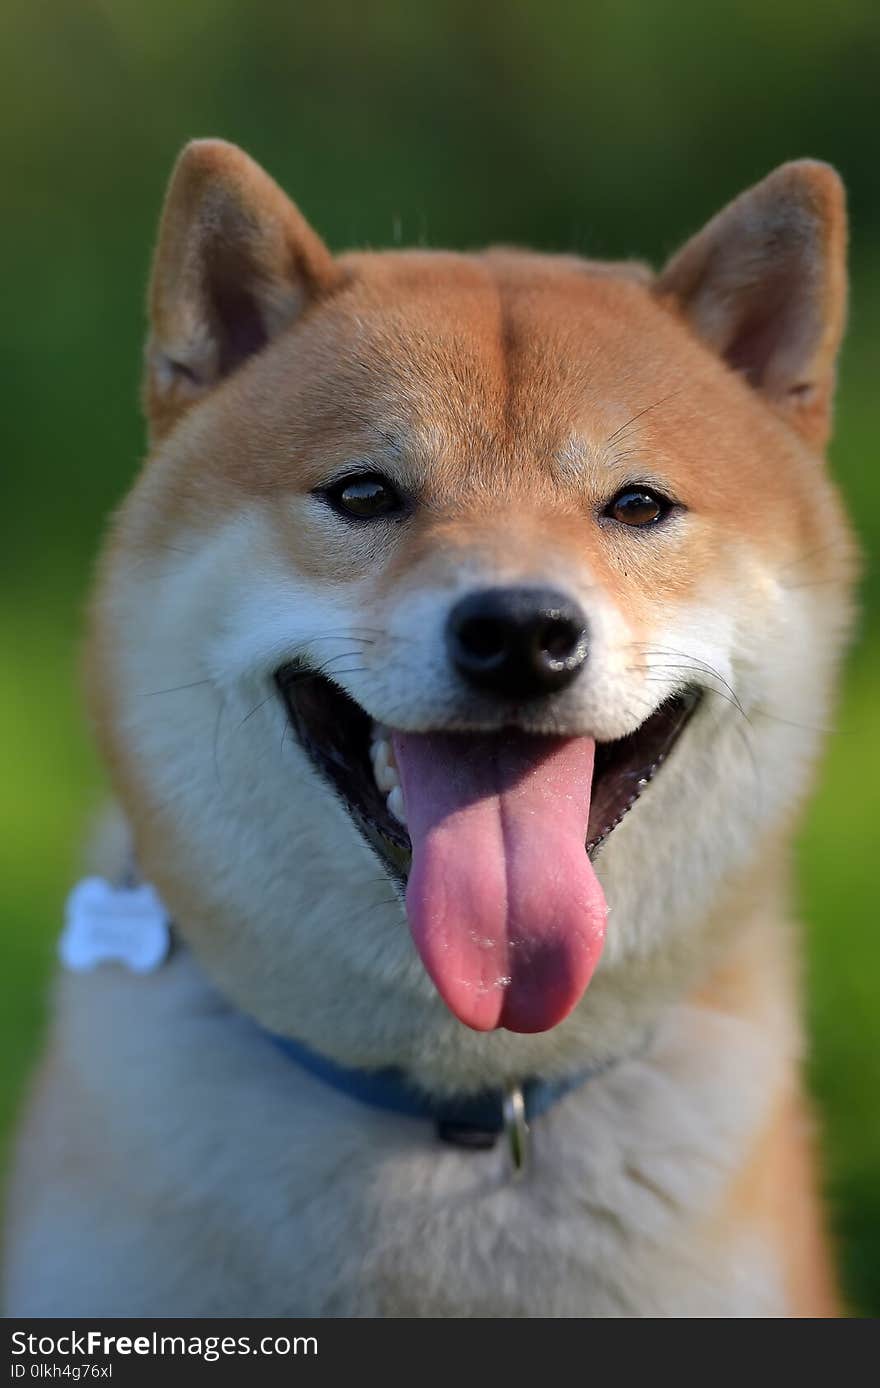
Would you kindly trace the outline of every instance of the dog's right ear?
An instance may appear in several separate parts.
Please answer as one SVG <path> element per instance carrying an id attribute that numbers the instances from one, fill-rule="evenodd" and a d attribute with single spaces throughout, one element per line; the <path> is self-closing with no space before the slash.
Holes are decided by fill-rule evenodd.
<path id="1" fill-rule="evenodd" d="M 343 277 L 330 252 L 277 184 L 239 148 L 222 140 L 194 140 L 183 149 L 172 175 L 162 215 L 150 291 L 150 333 L 147 347 L 145 406 L 153 438 L 165 433 L 192 402 L 203 396 L 293 321 L 308 303 L 336 288 Z"/>
<path id="2" fill-rule="evenodd" d="M 815 446 L 823 447 L 829 433 L 836 360 L 844 325 L 846 302 L 846 217 L 843 184 L 832 167 L 812 159 L 784 164 L 728 205 L 677 253 L 657 281 L 657 293 L 687 319 L 698 336 L 749 382 L 788 423 Z"/>

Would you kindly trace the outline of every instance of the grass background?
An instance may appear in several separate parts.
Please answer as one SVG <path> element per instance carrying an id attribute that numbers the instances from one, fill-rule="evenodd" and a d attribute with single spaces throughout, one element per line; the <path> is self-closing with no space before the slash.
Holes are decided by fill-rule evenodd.
<path id="1" fill-rule="evenodd" d="M 0 341 L 0 401 L 4 426 L 0 626 L 0 1147 L 38 1041 L 63 896 L 77 872 L 79 846 L 102 783 L 78 702 L 76 668 L 81 608 L 104 516 L 129 485 L 143 446 L 136 401 L 150 241 L 165 180 L 178 146 L 192 135 L 219 134 L 238 141 L 271 168 L 334 247 L 412 242 L 465 246 L 494 240 L 660 261 L 723 202 L 784 159 L 809 154 L 834 161 L 849 185 L 853 223 L 851 329 L 843 361 L 832 463 L 868 556 L 861 623 L 822 783 L 799 842 L 799 884 L 808 947 L 812 1085 L 823 1113 L 829 1196 L 847 1287 L 860 1314 L 880 1314 L 880 935 L 875 887 L 880 817 L 880 583 L 870 557 L 880 552 L 877 383 L 880 378 L 880 203 L 876 135 L 880 13 L 874 0 L 750 0 L 706 6 L 701 0 L 512 0 L 387 0 L 309 5 L 268 0 L 6 0 L 0 15 L 4 215 L 0 220 L 4 318 Z"/>

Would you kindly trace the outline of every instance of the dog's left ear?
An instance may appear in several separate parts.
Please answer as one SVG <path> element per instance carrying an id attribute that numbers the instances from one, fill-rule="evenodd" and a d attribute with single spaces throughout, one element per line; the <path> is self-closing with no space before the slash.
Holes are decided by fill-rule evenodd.
<path id="1" fill-rule="evenodd" d="M 297 318 L 309 304 L 339 286 L 343 272 L 319 237 L 272 178 L 240 148 L 219 139 L 202 139 L 187 144 L 176 163 L 164 204 L 150 290 L 150 335 L 147 346 L 145 405 L 153 437 L 162 436 L 191 404 L 208 393 Z"/>
<path id="2" fill-rule="evenodd" d="M 832 167 L 814 160 L 786 163 L 732 202 L 674 256 L 657 282 L 657 292 L 688 319 L 696 333 L 759 391 L 812 444 L 821 448 L 829 435 L 836 360 L 844 325 L 846 305 L 846 214 L 843 184 Z"/>

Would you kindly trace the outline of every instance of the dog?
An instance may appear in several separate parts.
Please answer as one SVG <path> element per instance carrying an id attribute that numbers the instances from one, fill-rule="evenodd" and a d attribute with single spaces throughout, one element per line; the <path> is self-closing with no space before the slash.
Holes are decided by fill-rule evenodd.
<path id="1" fill-rule="evenodd" d="M 791 840 L 816 767 L 851 620 L 855 546 L 823 461 L 846 298 L 844 191 L 833 169 L 810 159 L 783 165 L 716 215 L 661 270 L 502 247 L 471 255 L 427 250 L 332 255 L 277 184 L 235 145 L 204 139 L 184 148 L 166 196 L 152 278 L 145 392 L 150 457 L 113 523 L 98 571 L 87 646 L 87 700 L 120 813 L 99 885 L 116 952 L 74 919 L 47 1049 L 22 1125 L 10 1195 L 4 1296 L 14 1316 L 829 1317 L 841 1314 L 822 1211 L 810 1109 L 802 1090 L 798 952 L 790 902 Z M 144 943 L 137 920 L 159 924 L 159 946 Z"/>

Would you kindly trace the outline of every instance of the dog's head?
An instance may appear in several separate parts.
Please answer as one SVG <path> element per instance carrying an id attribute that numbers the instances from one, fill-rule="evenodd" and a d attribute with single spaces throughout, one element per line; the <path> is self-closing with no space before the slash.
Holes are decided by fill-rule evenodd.
<path id="1" fill-rule="evenodd" d="M 114 530 L 101 571 L 90 660 L 92 705 L 143 872 L 157 883 L 185 935 L 225 991 L 265 1023 L 360 1063 L 408 1059 L 416 1071 L 459 1083 L 471 1073 L 568 1063 L 573 1054 L 610 1048 L 691 975 L 720 893 L 761 858 L 806 786 L 846 620 L 850 545 L 822 460 L 844 313 L 844 214 L 840 180 L 820 163 L 787 164 L 734 202 L 682 249 L 656 281 L 643 269 L 497 249 L 477 256 L 415 251 L 333 257 L 277 186 L 239 150 L 212 140 L 186 148 L 166 202 L 153 280 L 146 394 L 153 453 Z"/>

